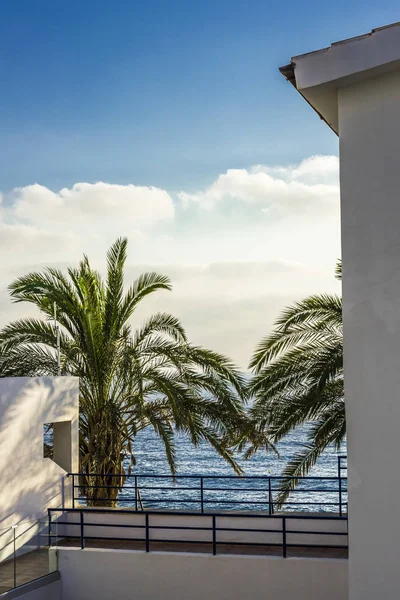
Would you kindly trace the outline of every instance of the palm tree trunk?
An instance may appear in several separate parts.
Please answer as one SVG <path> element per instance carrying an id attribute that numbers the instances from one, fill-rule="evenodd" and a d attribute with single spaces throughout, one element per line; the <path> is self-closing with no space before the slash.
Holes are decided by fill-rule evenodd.
<path id="1" fill-rule="evenodd" d="M 88 429 L 88 437 L 87 441 L 88 447 L 92 449 L 91 458 L 82 469 L 81 488 L 82 495 L 86 497 L 87 506 L 96 507 L 116 507 L 118 502 L 118 495 L 124 484 L 124 476 L 123 457 L 120 432 L 118 426 L 110 417 L 107 410 L 103 410 L 99 414 L 95 415 L 93 421 Z"/>
<path id="2" fill-rule="evenodd" d="M 88 507 L 116 507 L 118 502 L 118 494 L 121 488 L 121 482 L 122 478 L 117 477 L 113 474 L 105 474 L 103 475 L 89 475 L 83 478 L 88 482 L 83 485 L 84 493 Z"/>

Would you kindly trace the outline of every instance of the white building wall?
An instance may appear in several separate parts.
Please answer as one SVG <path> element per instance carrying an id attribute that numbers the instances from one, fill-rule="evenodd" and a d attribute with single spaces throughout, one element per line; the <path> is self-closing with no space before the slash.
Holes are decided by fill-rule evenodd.
<path id="1" fill-rule="evenodd" d="M 399 597 L 399 575 L 398 542 L 400 534 L 400 520 L 392 516 L 397 514 L 400 491 L 400 181 L 400 72 L 342 87 L 339 91 L 339 118 L 342 225 L 344 350 L 349 464 L 349 566 L 350 600 L 394 599 Z"/>
<path id="2" fill-rule="evenodd" d="M 18 536 L 27 544 L 27 535 L 23 536 L 25 522 L 27 530 L 32 529 L 32 521 L 40 519 L 47 514 L 47 507 L 70 506 L 71 484 L 65 476 L 67 467 L 72 470 L 78 470 L 78 434 L 79 404 L 78 379 L 70 377 L 59 377 L 55 378 L 0 378 L 0 529 L 3 541 L 7 538 L 7 528 L 17 525 Z M 66 424 L 61 429 L 59 438 L 64 442 L 69 439 L 68 444 L 58 450 L 58 458 L 62 460 L 63 468 L 50 459 L 43 459 L 43 424 L 48 423 L 61 423 L 67 423 L 71 435 L 65 436 Z M 0 538 L 0 559 L 6 556 L 10 548 L 9 544 L 3 545 Z"/>
<path id="3" fill-rule="evenodd" d="M 118 550 L 70 549 L 58 548 L 58 556 L 62 585 L 62 600 L 108 600 L 113 597 L 122 600 L 154 600 L 160 598 L 167 600 L 202 600 L 206 599 L 231 600 L 288 600 L 292 598 L 299 600 L 347 600 L 347 561 L 330 559 L 273 558 L 267 557 L 188 554 L 154 552 L 149 554 L 139 552 Z"/>

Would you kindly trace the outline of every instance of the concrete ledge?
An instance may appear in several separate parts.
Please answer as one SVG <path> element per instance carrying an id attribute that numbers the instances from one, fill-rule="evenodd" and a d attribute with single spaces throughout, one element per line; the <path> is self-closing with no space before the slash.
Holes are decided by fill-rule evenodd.
<path id="1" fill-rule="evenodd" d="M 6 592 L 0 595 L 1 600 L 9 600 L 20 597 L 30 592 L 32 592 L 38 589 L 46 586 L 60 579 L 60 575 L 59 571 L 57 571 L 42 577 L 34 580 L 26 584 L 13 589 Z"/>

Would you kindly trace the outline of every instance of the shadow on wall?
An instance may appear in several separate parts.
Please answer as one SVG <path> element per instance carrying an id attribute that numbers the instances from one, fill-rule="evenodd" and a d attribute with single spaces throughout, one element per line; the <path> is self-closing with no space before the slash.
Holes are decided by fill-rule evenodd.
<path id="1" fill-rule="evenodd" d="M 63 506 L 68 500 L 72 489 L 65 477 L 67 470 L 78 469 L 79 382 L 77 378 L 69 377 L 56 378 L 20 378 L 0 379 L 0 504 L 1 508 L 0 528 L 10 527 L 26 520 L 39 519 L 45 515 L 48 507 Z M 48 422 L 69 424 L 69 435 L 65 437 L 69 446 L 61 450 L 63 469 L 51 459 L 43 458 L 43 425 Z"/>
<path id="2" fill-rule="evenodd" d="M 25 521 L 16 526 L 0 529 L 0 566 L 2 561 L 6 560 L 14 556 L 14 548 L 15 550 L 15 555 L 19 556 L 28 552 L 35 551 L 48 545 L 48 519 L 43 519 L 32 521 Z M 1 580 L 1 572 L 0 577 Z"/>

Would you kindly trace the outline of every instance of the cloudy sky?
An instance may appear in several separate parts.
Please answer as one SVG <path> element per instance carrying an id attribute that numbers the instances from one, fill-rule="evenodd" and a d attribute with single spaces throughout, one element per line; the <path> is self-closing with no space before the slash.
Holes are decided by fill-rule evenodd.
<path id="1" fill-rule="evenodd" d="M 103 269 L 105 248 L 121 235 L 128 236 L 130 243 L 127 275 L 130 280 L 142 271 L 151 269 L 170 275 L 174 285 L 173 293 L 162 293 L 150 299 L 137 316 L 138 322 L 150 310 L 168 310 L 182 318 L 192 340 L 230 354 L 242 367 L 246 366 L 256 342 L 267 333 L 279 311 L 286 303 L 311 292 L 334 289 L 333 268 L 339 251 L 338 184 L 338 159 L 334 156 L 314 156 L 292 166 L 271 167 L 256 165 L 248 169 L 232 169 L 222 173 L 208 185 L 193 193 L 184 190 L 174 195 L 162 188 L 104 183 L 76 183 L 71 187 L 55 191 L 38 184 L 14 189 L 3 197 L 0 219 L 0 244 L 2 256 L 8 256 L 0 268 L 4 284 L 18 274 L 50 264 L 62 266 L 78 261 L 83 251 L 88 252 L 97 268 Z M 3 324 L 12 317 L 27 313 L 25 306 L 11 306 L 3 290 L 1 298 L 1 320 Z"/>
<path id="2" fill-rule="evenodd" d="M 156 270 L 170 275 L 175 289 L 152 297 L 136 316 L 137 323 L 153 310 L 169 310 L 181 318 L 192 340 L 229 354 L 244 369 L 259 338 L 267 334 L 282 307 L 312 292 L 340 291 L 332 273 L 340 251 L 337 139 L 276 71 L 293 56 L 397 20 L 395 2 L 337 1 L 333 9 L 313 0 L 305 0 L 303 17 L 289 20 L 290 2 L 278 6 L 261 0 L 205 0 L 200 3 L 152 0 L 146 3 L 91 1 L 83 3 L 20 0 L 2 5 L 0 22 L 2 94 L 0 100 L 0 325 L 29 312 L 29 308 L 10 304 L 5 287 L 16 276 L 45 265 L 65 266 L 77 262 L 84 251 L 99 270 L 103 268 L 106 249 L 119 235 L 129 237 L 128 281 L 144 270 Z"/>

